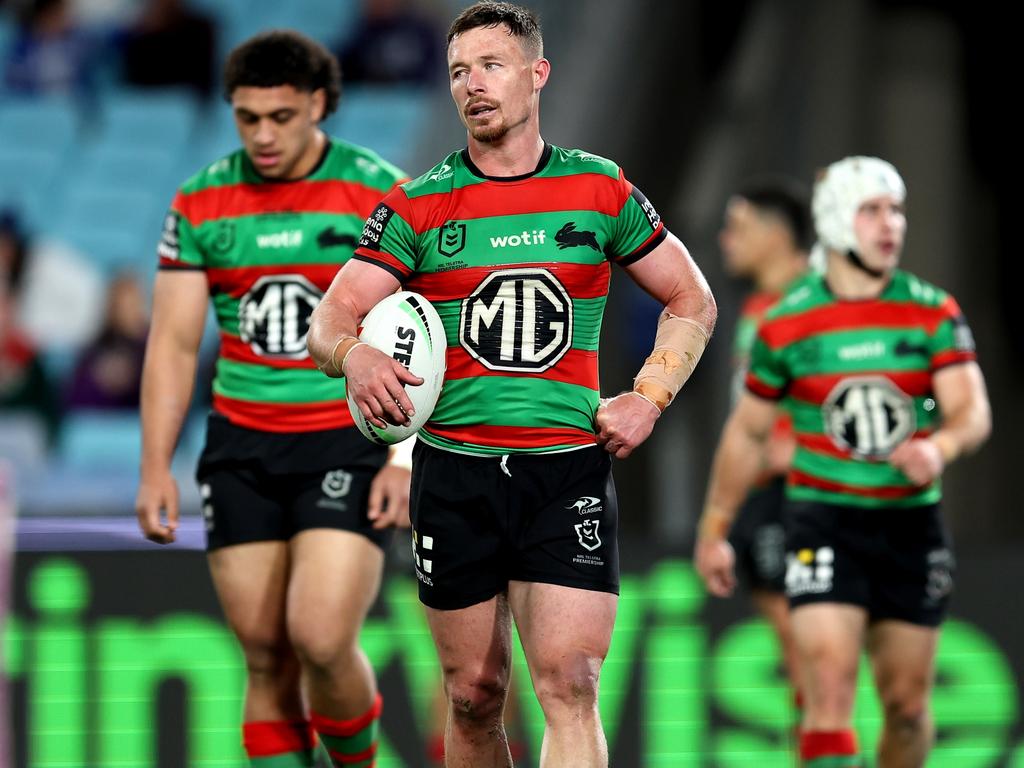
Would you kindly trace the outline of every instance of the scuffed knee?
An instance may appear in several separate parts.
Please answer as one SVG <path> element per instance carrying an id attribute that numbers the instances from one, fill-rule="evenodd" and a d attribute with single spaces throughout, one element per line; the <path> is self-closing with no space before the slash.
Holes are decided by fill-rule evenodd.
<path id="1" fill-rule="evenodd" d="M 581 656 L 567 662 L 543 666 L 535 673 L 535 685 L 538 699 L 548 718 L 558 711 L 570 710 L 576 712 L 596 709 L 597 703 L 601 660 L 585 656 Z"/>
<path id="2" fill-rule="evenodd" d="M 887 696 L 883 701 L 883 706 L 886 725 L 889 729 L 905 733 L 918 733 L 927 731 L 930 727 L 931 717 L 927 702 L 919 697 L 900 696 Z"/>
<path id="3" fill-rule="evenodd" d="M 507 692 L 507 683 L 498 676 L 479 675 L 465 681 L 451 681 L 446 684 L 449 707 L 454 726 L 463 729 L 472 729 L 487 728 L 500 719 Z"/>

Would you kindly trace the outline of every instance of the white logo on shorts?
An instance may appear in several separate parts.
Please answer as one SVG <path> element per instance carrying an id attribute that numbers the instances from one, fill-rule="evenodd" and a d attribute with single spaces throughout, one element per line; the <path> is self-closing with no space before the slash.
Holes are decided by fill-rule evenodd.
<path id="1" fill-rule="evenodd" d="M 579 544 L 589 551 L 593 551 L 599 548 L 602 543 L 598 535 L 599 520 L 584 520 L 583 522 L 575 525 L 574 527 L 579 539 Z"/>
<path id="2" fill-rule="evenodd" d="M 787 566 L 785 581 L 787 596 L 794 597 L 806 594 L 820 594 L 832 591 L 835 555 L 833 548 L 825 546 L 814 550 L 807 548 L 786 554 Z"/>
<path id="3" fill-rule="evenodd" d="M 350 491 L 352 480 L 352 475 L 344 470 L 339 469 L 327 472 L 322 483 L 321 487 L 325 495 L 333 499 L 341 498 L 347 495 Z"/>
<path id="4" fill-rule="evenodd" d="M 202 501 L 202 506 L 201 510 L 204 521 L 205 528 L 208 533 L 213 531 L 214 527 L 214 516 L 211 498 L 212 492 L 209 484 L 205 483 L 200 485 L 200 493 Z"/>
<path id="5" fill-rule="evenodd" d="M 593 497 L 584 496 L 577 499 L 569 506 L 565 507 L 566 510 L 576 510 L 579 514 L 598 513 L 603 511 L 603 506 L 597 506 L 601 504 L 601 499 Z"/>
<path id="6" fill-rule="evenodd" d="M 422 536 L 414 529 L 412 533 L 413 552 L 415 565 L 415 571 L 418 579 L 427 586 L 433 586 L 432 578 L 427 574 L 432 574 L 433 566 L 432 554 L 434 549 L 434 536 Z"/>

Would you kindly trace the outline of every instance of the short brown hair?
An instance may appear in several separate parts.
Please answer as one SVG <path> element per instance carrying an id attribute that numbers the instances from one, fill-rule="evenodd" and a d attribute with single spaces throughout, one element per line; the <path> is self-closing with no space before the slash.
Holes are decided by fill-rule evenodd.
<path id="1" fill-rule="evenodd" d="M 509 2 L 503 2 L 496 0 L 481 0 L 461 12 L 451 24 L 447 37 L 448 46 L 455 37 L 469 30 L 482 27 L 493 28 L 503 24 L 508 27 L 510 36 L 518 38 L 521 45 L 537 58 L 543 57 L 543 40 L 540 24 L 535 14 L 528 9 Z"/>
<path id="2" fill-rule="evenodd" d="M 247 86 L 265 88 L 289 85 L 300 91 L 311 93 L 321 88 L 325 91 L 324 118 L 334 112 L 338 105 L 341 91 L 340 68 L 336 58 L 320 43 L 294 30 L 275 30 L 254 36 L 237 47 L 228 55 L 224 70 L 224 97 L 229 103 L 235 88 Z"/>

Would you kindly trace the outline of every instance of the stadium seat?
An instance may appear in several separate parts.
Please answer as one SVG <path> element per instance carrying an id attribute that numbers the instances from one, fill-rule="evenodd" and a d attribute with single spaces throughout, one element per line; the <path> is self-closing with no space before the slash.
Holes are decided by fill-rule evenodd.
<path id="1" fill-rule="evenodd" d="M 12 144 L 0 143 L 0 208 L 12 207 L 19 212 L 30 230 L 34 230 L 42 221 L 47 194 L 58 175 L 60 167 L 60 158 L 57 153 L 42 149 L 22 148 Z"/>
<path id="2" fill-rule="evenodd" d="M 96 141 L 101 144 L 111 144 L 140 149 L 162 150 L 177 153 L 191 140 L 198 121 L 199 109 L 193 94 L 180 88 L 142 90 L 126 89 L 112 91 L 104 100 L 102 111 L 102 121 Z"/>
<path id="3" fill-rule="evenodd" d="M 0 101 L 0 145 L 30 151 L 43 151 L 55 154 L 58 158 L 62 158 L 76 136 L 79 125 L 78 115 L 73 104 L 69 99 L 56 97 L 30 98 L 4 96 Z"/>
<path id="4" fill-rule="evenodd" d="M 424 124 L 428 113 L 428 103 L 433 94 L 427 91 L 405 88 L 380 88 L 362 87 L 348 90 L 343 95 L 341 106 L 337 115 L 330 118 L 324 127 L 341 138 L 370 148 L 380 153 L 384 158 L 401 166 L 408 164 L 415 147 L 415 131 Z"/>
<path id="5" fill-rule="evenodd" d="M 60 456 L 62 464 L 71 469 L 132 469 L 138 465 L 141 447 L 141 431 L 137 412 L 123 413 L 96 411 L 77 411 L 67 415 L 63 424 L 60 445 Z"/>
<path id="6" fill-rule="evenodd" d="M 47 459 L 47 434 L 46 425 L 34 414 L 11 412 L 1 412 L 0 417 L 0 461 L 9 464 L 13 469 L 17 477 L 41 471 L 45 467 Z"/>

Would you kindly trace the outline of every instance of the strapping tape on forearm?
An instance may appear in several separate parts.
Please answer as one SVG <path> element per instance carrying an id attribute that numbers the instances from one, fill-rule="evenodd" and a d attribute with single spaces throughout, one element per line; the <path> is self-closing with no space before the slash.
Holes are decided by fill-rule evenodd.
<path id="1" fill-rule="evenodd" d="M 393 466 L 411 470 L 412 466 L 412 454 L 417 438 L 413 436 L 401 442 L 392 446 L 389 460 L 389 464 Z"/>
<path id="2" fill-rule="evenodd" d="M 659 318 L 654 349 L 635 378 L 633 390 L 651 401 L 663 412 L 688 379 L 698 363 L 709 340 L 708 331 L 698 322 L 689 318 L 675 316 L 665 310 Z"/>

